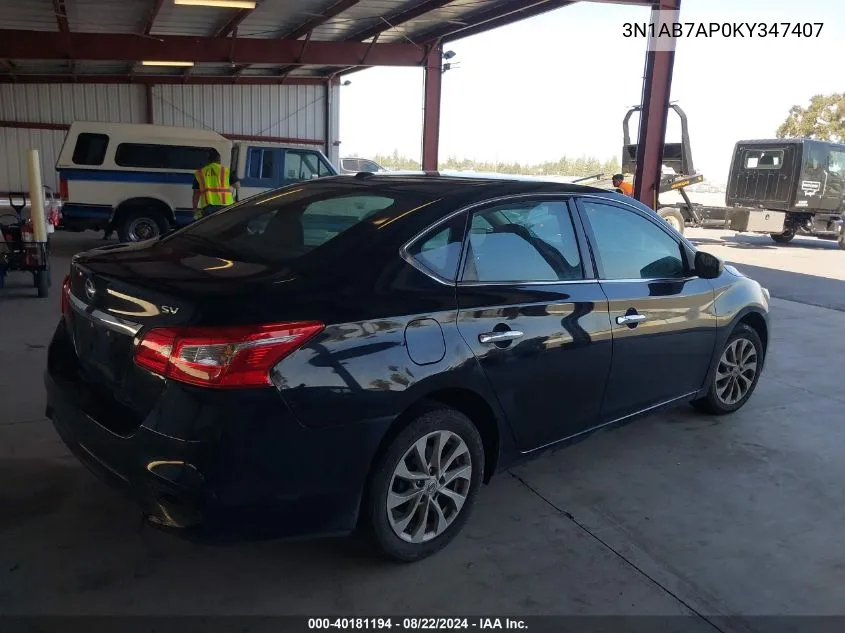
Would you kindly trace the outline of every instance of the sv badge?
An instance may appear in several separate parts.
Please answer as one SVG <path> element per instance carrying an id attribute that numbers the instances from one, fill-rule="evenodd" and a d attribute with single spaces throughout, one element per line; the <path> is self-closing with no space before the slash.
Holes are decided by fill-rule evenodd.
<path id="1" fill-rule="evenodd" d="M 162 305 L 161 308 L 161 312 L 164 314 L 169 314 L 173 315 L 177 314 L 180 308 L 172 306 Z"/>

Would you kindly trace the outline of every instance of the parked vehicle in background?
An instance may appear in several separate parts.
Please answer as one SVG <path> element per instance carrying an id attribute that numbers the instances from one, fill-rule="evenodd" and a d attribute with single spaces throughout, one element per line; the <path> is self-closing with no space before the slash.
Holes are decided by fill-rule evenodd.
<path id="1" fill-rule="evenodd" d="M 364 172 L 376 173 L 389 171 L 374 161 L 356 157 L 340 158 L 340 174 L 354 174 Z"/>
<path id="2" fill-rule="evenodd" d="M 170 229 L 193 221 L 192 186 L 195 171 L 206 164 L 210 149 L 216 149 L 240 182 L 239 197 L 243 198 L 291 183 L 337 174 L 326 157 L 317 150 L 265 142 L 232 142 L 214 131 L 173 126 L 76 122 L 70 126 L 57 162 L 61 197 L 64 202 L 62 228 L 69 230 L 114 230 L 123 242 L 154 238 Z"/>
<path id="3" fill-rule="evenodd" d="M 769 139 L 738 142 L 735 147 L 726 194 L 726 203 L 729 209 L 728 224 L 732 230 L 743 232 L 769 233 L 774 241 L 786 244 L 797 235 L 811 235 L 824 239 L 839 240 L 840 247 L 845 248 L 840 231 L 841 223 L 845 215 L 845 145 L 809 139 Z"/>
<path id="4" fill-rule="evenodd" d="M 155 523 L 173 527 L 248 529 L 252 534 L 343 533 L 362 526 L 387 556 L 404 561 L 419 560 L 446 545 L 465 525 L 481 483 L 517 462 L 612 424 L 686 400 L 710 414 L 728 414 L 743 406 L 754 391 L 768 351 L 768 294 L 759 284 L 696 248 L 647 207 L 622 195 L 595 188 L 530 180 L 362 174 L 314 181 L 265 193 L 145 244 L 108 246 L 76 256 L 64 285 L 63 315 L 47 352 L 47 414 L 70 449 L 103 478 L 133 493 Z"/>

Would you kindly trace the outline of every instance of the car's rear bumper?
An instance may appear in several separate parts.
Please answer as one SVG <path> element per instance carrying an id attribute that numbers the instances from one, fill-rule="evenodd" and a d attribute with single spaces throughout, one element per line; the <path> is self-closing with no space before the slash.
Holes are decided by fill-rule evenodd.
<path id="1" fill-rule="evenodd" d="M 317 431 L 304 428 L 285 406 L 279 406 L 280 398 L 273 388 L 262 394 L 207 394 L 170 387 L 143 423 L 130 431 L 117 431 L 88 414 L 79 394 L 79 378 L 63 363 L 51 361 L 45 374 L 47 413 L 65 444 L 91 472 L 133 498 L 153 523 L 174 528 L 197 528 L 187 531 L 232 537 L 291 536 L 344 533 L 355 529 L 362 492 L 376 449 L 389 422 L 373 422 Z M 50 346 L 49 358 L 73 353 L 64 342 L 61 324 Z M 186 415 L 193 408 L 194 416 Z"/>

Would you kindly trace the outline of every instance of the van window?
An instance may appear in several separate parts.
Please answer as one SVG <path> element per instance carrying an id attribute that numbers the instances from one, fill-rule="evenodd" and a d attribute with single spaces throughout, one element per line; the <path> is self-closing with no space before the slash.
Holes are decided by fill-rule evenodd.
<path id="1" fill-rule="evenodd" d="M 247 177 L 257 179 L 275 179 L 275 156 L 277 150 L 270 148 L 250 148 L 248 156 L 248 164 Z"/>
<path id="2" fill-rule="evenodd" d="M 115 153 L 115 163 L 120 166 L 127 167 L 184 170 L 197 170 L 207 164 L 209 153 L 212 148 L 202 147 L 130 143 L 120 143 Z"/>
<path id="3" fill-rule="evenodd" d="M 783 150 L 748 150 L 745 155 L 745 169 L 779 169 L 782 167 L 784 154 Z"/>
<path id="4" fill-rule="evenodd" d="M 109 140 L 108 136 L 103 134 L 89 133 L 79 133 L 71 160 L 76 164 L 93 166 L 102 165 L 105 155 Z"/>

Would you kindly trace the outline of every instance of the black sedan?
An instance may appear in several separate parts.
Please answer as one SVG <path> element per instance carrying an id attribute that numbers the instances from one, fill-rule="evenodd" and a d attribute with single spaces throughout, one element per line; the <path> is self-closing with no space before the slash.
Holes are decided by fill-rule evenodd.
<path id="1" fill-rule="evenodd" d="M 63 289 L 63 315 L 50 345 L 46 375 L 47 412 L 67 446 L 94 472 L 137 498 L 151 522 L 188 532 L 275 535 L 348 533 L 361 526 L 386 556 L 405 561 L 421 559 L 446 545 L 467 521 L 481 483 L 523 459 L 658 408 L 686 401 L 711 414 L 727 414 L 744 406 L 756 387 L 769 344 L 768 291 L 710 255 L 700 252 L 647 207 L 613 192 L 574 185 L 505 179 L 363 174 L 301 183 L 253 197 L 154 241 L 105 247 L 75 256 Z"/>

